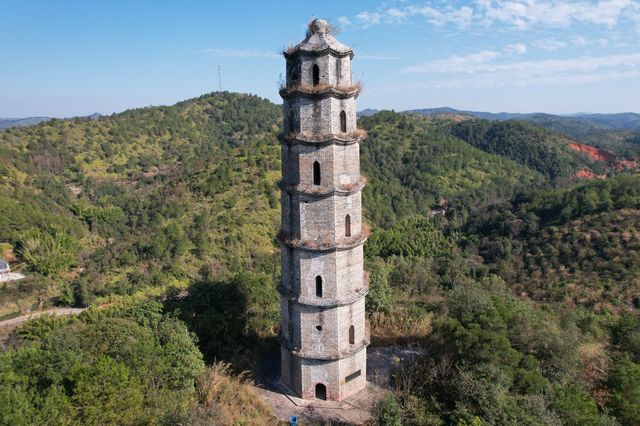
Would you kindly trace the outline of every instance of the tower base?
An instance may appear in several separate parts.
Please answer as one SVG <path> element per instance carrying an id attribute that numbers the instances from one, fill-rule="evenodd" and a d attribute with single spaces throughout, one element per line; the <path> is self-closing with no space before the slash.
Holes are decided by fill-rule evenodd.
<path id="1" fill-rule="evenodd" d="M 281 384 L 292 392 L 294 396 L 309 400 L 315 399 L 333 401 L 341 401 L 357 393 L 366 387 L 366 346 L 359 351 L 349 356 L 335 360 L 317 360 L 298 357 L 286 348 L 281 347 Z"/>

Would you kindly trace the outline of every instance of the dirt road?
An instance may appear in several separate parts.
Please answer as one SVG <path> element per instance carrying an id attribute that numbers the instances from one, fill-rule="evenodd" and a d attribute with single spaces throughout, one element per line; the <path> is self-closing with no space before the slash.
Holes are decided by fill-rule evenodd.
<path id="1" fill-rule="evenodd" d="M 78 315 L 87 308 L 54 308 L 49 310 L 34 312 L 4 321 L 0 321 L 0 328 L 8 326 L 14 326 L 31 319 L 36 318 L 40 316 L 48 314 L 57 316 L 74 315 Z"/>

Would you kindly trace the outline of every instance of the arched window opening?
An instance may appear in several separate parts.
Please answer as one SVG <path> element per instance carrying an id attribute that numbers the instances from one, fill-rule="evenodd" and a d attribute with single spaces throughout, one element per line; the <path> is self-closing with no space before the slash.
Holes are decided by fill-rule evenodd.
<path id="1" fill-rule="evenodd" d="M 287 122 L 288 128 L 288 132 L 293 134 L 294 132 L 295 134 L 295 118 L 293 110 L 290 110 L 288 116 L 288 124 Z"/>
<path id="2" fill-rule="evenodd" d="M 321 276 L 317 276 L 316 279 L 316 297 L 320 297 L 319 298 L 323 297 L 323 281 Z"/>
<path id="3" fill-rule="evenodd" d="M 346 215 L 345 220 L 345 235 L 346 237 L 350 237 L 351 235 L 351 220 L 350 215 Z"/>
<path id="4" fill-rule="evenodd" d="M 315 161 L 313 165 L 313 184 L 316 185 L 320 185 L 321 183 L 321 179 L 320 166 L 319 162 Z"/>
<path id="5" fill-rule="evenodd" d="M 314 64 L 312 68 L 312 73 L 313 85 L 316 86 L 320 83 L 320 73 L 319 66 L 316 64 Z"/>
<path id="6" fill-rule="evenodd" d="M 324 384 L 318 383 L 315 387 L 315 395 L 316 399 L 322 400 L 326 400 L 326 387 Z"/>
<path id="7" fill-rule="evenodd" d="M 346 113 L 343 109 L 340 113 L 340 126 L 341 132 L 346 133 L 347 131 L 347 122 Z"/>
<path id="8" fill-rule="evenodd" d="M 349 343 L 351 344 L 355 344 L 355 329 L 353 325 L 351 325 L 349 329 Z"/>

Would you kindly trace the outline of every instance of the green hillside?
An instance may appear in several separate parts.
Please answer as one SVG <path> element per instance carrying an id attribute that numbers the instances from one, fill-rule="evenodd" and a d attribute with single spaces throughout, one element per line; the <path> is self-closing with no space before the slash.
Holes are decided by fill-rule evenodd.
<path id="1" fill-rule="evenodd" d="M 374 224 L 387 225 L 404 216 L 419 213 L 424 214 L 437 207 L 441 200 L 464 209 L 498 199 L 508 198 L 519 190 L 547 184 L 541 174 L 507 159 L 486 153 L 453 136 L 436 124 L 421 117 L 384 111 L 369 117 L 360 118 L 359 125 L 368 131 L 368 137 L 361 147 L 362 172 L 368 177 L 369 186 L 364 193 L 364 205 L 368 216 Z"/>
<path id="2" fill-rule="evenodd" d="M 43 319 L 28 322 L 10 336 L 7 350 L 0 353 L 0 424 L 38 424 L 46 421 L 71 424 L 99 424 L 102 418 L 134 424 L 270 424 L 274 421 L 239 371 L 254 368 L 262 352 L 277 349 L 279 257 L 275 236 L 279 225 L 280 150 L 277 139 L 281 117 L 280 107 L 252 95 L 214 93 L 167 107 L 143 108 L 97 119 L 58 120 L 0 132 L 0 245 L 29 278 L 0 287 L 0 317 L 52 304 L 94 306 L 77 319 Z M 397 389 L 379 406 L 376 416 L 410 424 L 458 425 L 462 424 L 635 425 L 640 407 L 640 322 L 638 292 L 640 181 L 635 175 L 577 184 L 569 178 L 576 169 L 591 164 L 565 147 L 565 137 L 519 122 L 466 121 L 461 123 L 382 111 L 358 122 L 370 135 L 361 145 L 362 172 L 369 180 L 363 196 L 365 215 L 374 230 L 364 250 L 371 284 L 366 306 L 374 344 L 410 344 L 422 347 L 430 354 L 396 370 Z"/>
<path id="3" fill-rule="evenodd" d="M 589 183 L 573 188 L 534 192 L 475 211 L 464 225 L 417 216 L 403 220 L 386 230 L 374 232 L 365 247 L 372 288 L 367 300 L 372 325 L 380 344 L 408 340 L 426 349 L 428 355 L 397 370 L 398 388 L 394 396 L 382 402 L 380 417 L 415 424 L 528 424 L 532 425 L 637 424 L 640 407 L 640 345 L 639 283 L 640 247 L 640 177 L 623 177 Z"/>
<path id="4" fill-rule="evenodd" d="M 495 205 L 484 211 L 476 213 L 467 223 L 465 232 L 475 235 L 477 252 L 491 266 L 489 270 L 499 274 L 519 292 L 524 292 L 536 299 L 563 303 L 572 306 L 581 306 L 601 312 L 625 310 L 640 303 L 638 298 L 640 267 L 640 235 L 638 229 L 640 218 L 640 178 L 620 176 L 611 180 L 592 182 L 566 190 L 536 193 L 520 197 L 507 205 Z"/>
<path id="5" fill-rule="evenodd" d="M 511 120 L 499 122 L 489 122 L 485 120 L 468 120 L 451 125 L 451 134 L 484 151 L 509 158 L 521 164 L 538 171 L 554 182 L 563 177 L 570 177 L 575 170 L 587 166 L 591 168 L 597 167 L 582 156 L 573 151 L 569 146 L 570 141 L 564 137 L 522 121 Z"/>
<path id="6" fill-rule="evenodd" d="M 640 133 L 635 126 L 629 128 L 614 126 L 610 126 L 593 121 L 568 117 L 562 117 L 546 114 L 537 114 L 527 118 L 527 121 L 568 137 L 582 143 L 599 148 L 611 151 L 626 159 L 634 159 L 640 157 Z"/>
<path id="7" fill-rule="evenodd" d="M 0 200 L 0 236 L 13 245 L 31 279 L 2 292 L 3 303 L 10 303 L 13 291 L 20 292 L 33 288 L 51 295 L 58 293 L 64 303 L 89 303 L 97 296 L 132 293 L 146 286 L 184 285 L 208 267 L 217 273 L 235 269 L 252 268 L 257 264 L 275 261 L 274 237 L 279 219 L 278 206 L 279 152 L 275 139 L 280 112 L 278 107 L 257 97 L 224 93 L 206 96 L 169 107 L 145 108 L 95 120 L 56 120 L 34 127 L 0 132 Z M 70 237 L 69 248 L 59 248 L 54 240 L 66 232 Z"/>
<path id="8" fill-rule="evenodd" d="M 280 117 L 280 107 L 252 96 L 224 93 L 208 95 L 167 107 L 144 108 L 94 120 L 86 119 L 57 120 L 22 129 L 11 129 L 0 133 L 0 236 L 13 247 L 30 279 L 0 294 L 4 313 L 55 297 L 64 304 L 85 304 L 114 295 L 130 295 L 145 287 L 183 286 L 205 273 L 231 274 L 242 269 L 277 274 L 279 262 L 274 238 L 279 224 L 279 148 L 276 138 Z M 519 189 L 546 184 L 540 174 L 498 156 L 486 154 L 445 133 L 430 122 L 414 117 L 384 112 L 360 122 L 371 135 L 362 145 L 362 170 L 370 180 L 363 197 L 366 215 L 374 226 L 385 226 L 404 216 L 419 213 L 426 214 L 443 199 L 462 211 L 490 200 L 507 199 Z M 20 298 L 22 305 L 11 304 Z"/>

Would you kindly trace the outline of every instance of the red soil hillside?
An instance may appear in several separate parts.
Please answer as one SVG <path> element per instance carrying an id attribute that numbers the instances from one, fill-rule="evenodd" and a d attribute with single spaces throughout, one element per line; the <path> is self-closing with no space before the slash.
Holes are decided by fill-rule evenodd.
<path id="1" fill-rule="evenodd" d="M 580 179 L 589 179 L 602 178 L 606 178 L 606 175 L 597 175 L 592 171 L 588 169 L 581 169 L 577 171 L 576 171 L 574 175 L 575 178 Z"/>
<path id="2" fill-rule="evenodd" d="M 640 158 L 635 160 L 624 160 L 618 159 L 617 155 L 611 152 L 587 145 L 576 143 L 570 143 L 570 147 L 574 150 L 588 155 L 591 160 L 601 162 L 607 162 L 613 169 L 618 171 L 626 169 L 636 169 L 640 167 Z M 584 179 L 590 179 L 599 177 L 589 170 L 583 169 L 575 173 L 574 177 Z"/>
<path id="3" fill-rule="evenodd" d="M 575 143 L 570 143 L 570 147 L 575 150 L 586 154 L 594 161 L 605 161 L 610 162 L 617 161 L 617 156 L 613 153 L 596 148 L 591 146 Z"/>

